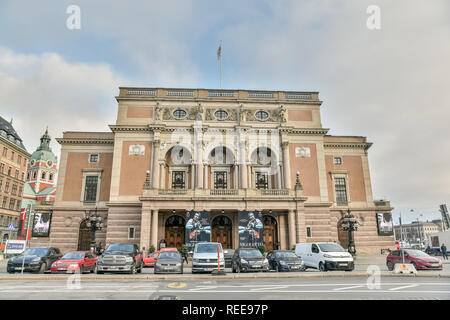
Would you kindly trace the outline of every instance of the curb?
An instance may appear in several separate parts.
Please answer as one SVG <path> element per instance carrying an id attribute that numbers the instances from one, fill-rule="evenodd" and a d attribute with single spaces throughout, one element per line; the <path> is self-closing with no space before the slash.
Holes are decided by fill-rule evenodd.
<path id="1" fill-rule="evenodd" d="M 275 279 L 286 278 L 299 279 L 306 278 L 304 279 L 315 278 L 348 278 L 367 277 L 372 276 L 371 274 L 361 273 L 356 273 L 354 274 L 333 274 L 325 275 L 321 274 L 299 275 L 269 275 L 265 276 L 257 275 L 232 275 L 216 276 L 208 275 L 184 276 L 124 276 L 120 275 L 116 276 L 80 276 L 81 280 L 161 280 L 184 281 L 202 279 Z M 17 276 L 5 277 L 0 277 L 0 281 L 17 280 L 27 281 L 62 280 L 69 280 L 73 275 L 71 276 L 63 276 L 21 277 Z M 450 275 L 434 274 L 422 274 L 418 275 L 410 274 L 380 274 L 381 277 L 389 277 L 438 278 L 450 278 Z"/>

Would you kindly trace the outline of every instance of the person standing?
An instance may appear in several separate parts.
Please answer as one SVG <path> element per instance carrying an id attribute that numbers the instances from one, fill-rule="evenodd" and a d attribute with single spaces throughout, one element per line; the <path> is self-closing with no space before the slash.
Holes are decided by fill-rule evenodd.
<path id="1" fill-rule="evenodd" d="M 441 247 L 441 252 L 444 259 L 448 260 L 447 249 L 444 243 L 443 243 Z"/>

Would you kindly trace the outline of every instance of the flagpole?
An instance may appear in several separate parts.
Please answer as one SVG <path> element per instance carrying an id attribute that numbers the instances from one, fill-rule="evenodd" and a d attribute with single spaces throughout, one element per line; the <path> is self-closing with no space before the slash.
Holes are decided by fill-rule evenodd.
<path id="1" fill-rule="evenodd" d="M 222 89 L 222 41 L 221 39 L 217 54 L 219 61 L 219 77 L 220 89 Z"/>

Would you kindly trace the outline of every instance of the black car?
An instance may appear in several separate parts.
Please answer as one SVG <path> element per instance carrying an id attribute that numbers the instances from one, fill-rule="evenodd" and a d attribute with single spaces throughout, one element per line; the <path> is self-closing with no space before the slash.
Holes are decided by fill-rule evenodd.
<path id="1" fill-rule="evenodd" d="M 276 251 L 271 251 L 267 253 L 267 258 L 269 262 L 269 266 L 271 270 L 276 270 L 280 272 L 283 271 L 304 271 L 305 269 L 304 263 L 294 252 L 286 250 L 274 250 Z"/>
<path id="2" fill-rule="evenodd" d="M 226 268 L 231 268 L 232 264 L 232 260 L 235 250 L 231 249 L 223 249 L 224 253 L 225 265 Z"/>
<path id="3" fill-rule="evenodd" d="M 154 274 L 165 273 L 178 273 L 183 274 L 183 259 L 179 252 L 173 251 L 165 251 L 161 252 L 158 258 L 155 263 L 154 268 Z"/>
<path id="4" fill-rule="evenodd" d="M 232 272 L 234 273 L 238 272 L 257 271 L 269 271 L 269 265 L 268 261 L 257 248 L 240 248 L 235 250 L 232 260 Z"/>
<path id="5" fill-rule="evenodd" d="M 26 249 L 23 253 L 9 260 L 7 266 L 7 273 L 22 272 L 22 264 L 23 266 L 23 271 L 28 272 L 43 273 L 50 270 L 51 265 L 57 260 L 61 258 L 62 254 L 58 248 L 50 247 L 35 247 Z"/>

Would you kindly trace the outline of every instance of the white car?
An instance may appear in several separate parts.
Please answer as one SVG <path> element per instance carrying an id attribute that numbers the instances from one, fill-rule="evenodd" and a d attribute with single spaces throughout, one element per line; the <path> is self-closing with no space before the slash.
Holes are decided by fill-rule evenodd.
<path id="1" fill-rule="evenodd" d="M 352 255 L 346 251 L 343 247 L 336 243 L 330 242 L 315 242 L 311 243 L 300 243 L 295 245 L 295 254 L 303 260 L 306 268 L 313 268 L 321 270 L 319 271 L 338 270 L 352 271 L 354 268 L 354 261 Z"/>
<path id="2" fill-rule="evenodd" d="M 210 272 L 219 268 L 220 263 L 220 270 L 225 272 L 225 262 L 223 250 L 221 243 L 215 242 L 205 242 L 201 243 L 197 243 L 194 248 L 193 254 L 192 267 L 192 273 L 201 272 Z"/>

